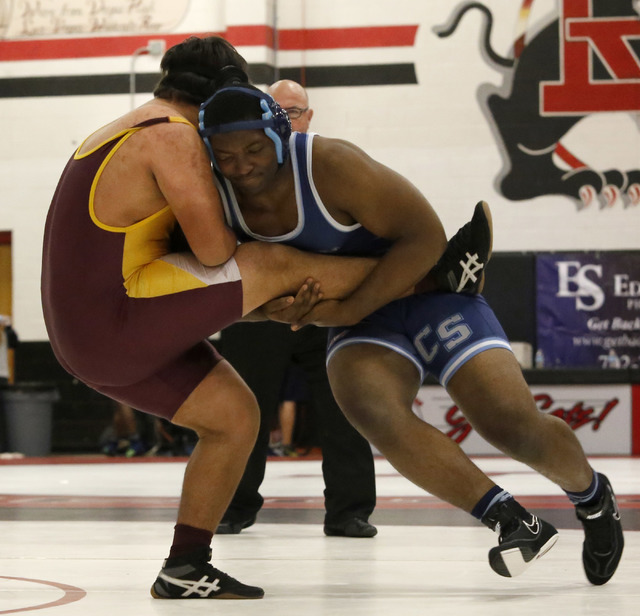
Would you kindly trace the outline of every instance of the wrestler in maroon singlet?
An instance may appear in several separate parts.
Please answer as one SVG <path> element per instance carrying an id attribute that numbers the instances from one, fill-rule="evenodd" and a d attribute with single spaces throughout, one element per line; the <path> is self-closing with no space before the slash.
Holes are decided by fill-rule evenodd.
<path id="1" fill-rule="evenodd" d="M 131 135 L 147 126 L 161 122 L 189 122 L 179 117 L 161 117 L 146 121 L 120 133 L 84 154 L 75 153 L 67 164 L 54 195 L 46 222 L 43 258 L 42 289 L 44 316 L 51 344 L 58 360 L 65 369 L 94 389 L 135 408 L 170 419 L 187 397 L 220 359 L 207 337 L 242 317 L 242 284 L 234 259 L 219 267 L 205 267 L 191 254 L 169 254 L 169 236 L 177 221 L 169 206 L 129 227 L 112 227 L 103 224 L 95 217 L 93 199 L 96 185 L 110 158 Z"/>

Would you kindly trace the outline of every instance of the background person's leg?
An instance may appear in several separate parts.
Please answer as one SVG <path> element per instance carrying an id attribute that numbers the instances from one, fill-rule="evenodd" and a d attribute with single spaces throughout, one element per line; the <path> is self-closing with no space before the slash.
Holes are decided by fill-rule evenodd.
<path id="1" fill-rule="evenodd" d="M 327 329 L 308 326 L 299 331 L 291 333 L 294 343 L 294 357 L 305 372 L 309 386 L 311 405 L 316 418 L 323 458 L 322 468 L 325 485 L 325 530 L 332 527 L 336 534 L 346 534 L 363 537 L 370 537 L 376 534 L 376 528 L 367 523 L 376 503 L 375 467 L 370 444 L 349 422 L 335 400 L 329 382 L 325 363 L 327 335 Z M 361 520 L 364 524 L 353 521 Z"/>

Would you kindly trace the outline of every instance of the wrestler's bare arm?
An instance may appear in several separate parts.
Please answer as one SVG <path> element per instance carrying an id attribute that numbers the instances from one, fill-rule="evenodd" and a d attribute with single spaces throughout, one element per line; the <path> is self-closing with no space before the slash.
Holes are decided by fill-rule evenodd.
<path id="1" fill-rule="evenodd" d="M 440 220 L 426 198 L 404 177 L 373 159 L 354 145 L 344 141 L 315 137 L 313 169 L 315 183 L 322 200 L 334 217 L 345 224 L 359 223 L 376 235 L 392 240 L 392 246 L 360 286 L 345 300 L 325 305 L 319 304 L 304 322 L 330 322 L 337 312 L 341 313 L 340 320 L 356 322 L 374 310 L 406 294 L 435 264 L 446 248 L 446 236 Z"/>
<path id="2" fill-rule="evenodd" d="M 193 252 L 200 262 L 208 266 L 215 266 L 226 262 L 236 251 L 236 236 L 226 224 L 220 198 L 212 180 L 210 160 L 203 144 L 195 129 L 188 125 L 177 123 L 163 125 L 163 130 L 146 129 L 152 139 L 150 145 L 154 154 L 150 162 L 150 169 L 154 176 L 160 190 L 175 214 L 178 221 Z"/>

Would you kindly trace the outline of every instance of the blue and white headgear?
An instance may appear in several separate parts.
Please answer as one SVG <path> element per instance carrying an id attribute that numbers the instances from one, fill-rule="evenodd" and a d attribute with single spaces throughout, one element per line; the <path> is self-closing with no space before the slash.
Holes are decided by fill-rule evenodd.
<path id="1" fill-rule="evenodd" d="M 286 161 L 289 155 L 289 138 L 291 134 L 291 125 L 288 115 L 270 95 L 252 87 L 234 86 L 222 87 L 200 106 L 198 131 L 206 145 L 214 167 L 219 170 L 208 136 L 237 131 L 262 129 L 275 145 L 277 160 L 280 167 Z M 222 123 L 211 123 L 211 112 L 207 113 L 207 108 L 219 95 L 236 93 L 240 96 L 249 96 L 259 99 L 259 105 L 262 113 L 260 118 Z"/>

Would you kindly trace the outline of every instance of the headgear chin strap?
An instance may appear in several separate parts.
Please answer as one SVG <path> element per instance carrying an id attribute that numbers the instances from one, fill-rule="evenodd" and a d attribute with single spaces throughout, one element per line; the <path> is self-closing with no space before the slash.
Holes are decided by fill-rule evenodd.
<path id="1" fill-rule="evenodd" d="M 198 132 L 204 141 L 215 168 L 219 170 L 208 137 L 212 135 L 245 130 L 262 129 L 275 145 L 278 165 L 284 164 L 289 154 L 289 138 L 291 134 L 291 125 L 287 114 L 271 96 L 258 90 L 237 86 L 221 88 L 200 106 Z M 216 97 L 225 92 L 236 92 L 243 95 L 255 97 L 260 99 L 260 107 L 263 112 L 260 119 L 238 121 L 211 125 L 207 126 L 205 120 L 206 109 Z"/>

